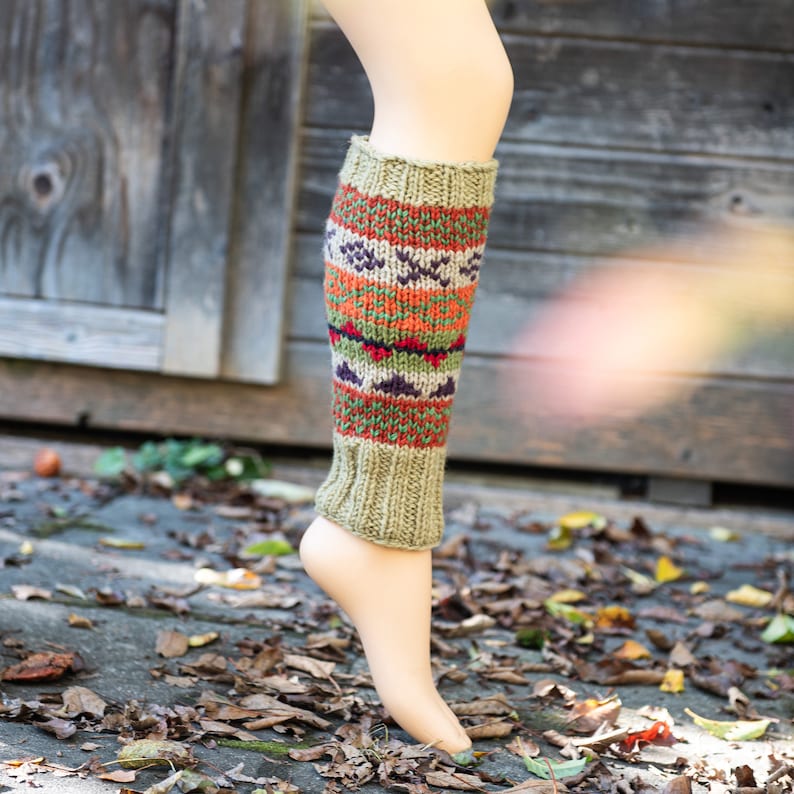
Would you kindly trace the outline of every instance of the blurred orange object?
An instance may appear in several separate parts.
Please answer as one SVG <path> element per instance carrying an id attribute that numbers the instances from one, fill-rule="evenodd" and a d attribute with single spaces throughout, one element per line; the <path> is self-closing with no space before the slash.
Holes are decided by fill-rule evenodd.
<path id="1" fill-rule="evenodd" d="M 59 475 L 61 470 L 61 460 L 59 455 L 55 450 L 45 447 L 37 451 L 34 460 L 34 470 L 37 475 L 44 477 L 54 477 Z"/>

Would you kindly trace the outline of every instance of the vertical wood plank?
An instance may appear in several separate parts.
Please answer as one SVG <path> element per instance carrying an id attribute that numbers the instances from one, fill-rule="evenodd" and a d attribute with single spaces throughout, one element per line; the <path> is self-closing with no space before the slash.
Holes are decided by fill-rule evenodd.
<path id="1" fill-rule="evenodd" d="M 278 381 L 281 368 L 291 253 L 293 211 L 296 193 L 300 119 L 307 48 L 308 0 L 249 0 L 244 60 L 245 65 L 232 244 L 228 272 L 222 375 L 229 378 L 269 384 Z"/>
<path id="2" fill-rule="evenodd" d="M 70 0 L 1 0 L 0 5 L 0 294 L 158 310 L 162 308 L 162 284 L 157 255 L 162 221 L 162 150 L 167 121 L 174 15 L 173 0 Z"/>
<path id="3" fill-rule="evenodd" d="M 169 244 L 163 372 L 202 377 L 218 376 L 220 369 L 225 282 L 229 243 L 235 155 L 237 141 L 246 0 L 179 0 L 172 154 L 173 170 L 173 204 Z"/>

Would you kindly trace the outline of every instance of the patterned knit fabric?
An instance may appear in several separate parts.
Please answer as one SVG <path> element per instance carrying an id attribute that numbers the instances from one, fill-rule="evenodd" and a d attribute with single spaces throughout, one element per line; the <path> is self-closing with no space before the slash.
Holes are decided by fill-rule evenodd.
<path id="1" fill-rule="evenodd" d="M 378 151 L 365 136 L 353 136 L 342 168 L 324 238 L 326 307 L 333 368 L 334 455 L 331 470 L 316 496 L 316 511 L 357 535 L 383 545 L 409 549 L 430 548 L 439 544 L 443 533 L 442 488 L 448 427 L 484 248 L 498 161 L 457 163 L 409 160 Z"/>

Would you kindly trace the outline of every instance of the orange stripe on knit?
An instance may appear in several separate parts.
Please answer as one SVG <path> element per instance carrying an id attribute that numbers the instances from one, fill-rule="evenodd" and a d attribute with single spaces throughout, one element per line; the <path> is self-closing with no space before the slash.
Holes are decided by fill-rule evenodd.
<path id="1" fill-rule="evenodd" d="M 395 289 L 363 277 L 354 275 L 341 270 L 326 262 L 329 275 L 326 281 L 326 295 L 333 298 L 333 308 L 351 319 L 358 319 L 377 324 L 386 325 L 397 330 L 415 332 L 464 331 L 468 328 L 469 316 L 477 284 L 467 285 L 455 290 L 448 288 L 435 290 L 406 288 Z M 430 314 L 432 319 L 422 320 L 418 313 Z"/>

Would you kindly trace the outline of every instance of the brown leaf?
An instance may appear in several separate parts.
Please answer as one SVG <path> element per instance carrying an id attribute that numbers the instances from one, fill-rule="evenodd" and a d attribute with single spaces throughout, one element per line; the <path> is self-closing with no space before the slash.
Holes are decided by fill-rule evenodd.
<path id="1" fill-rule="evenodd" d="M 663 622 L 667 622 L 686 623 L 688 618 L 675 608 L 663 606 L 647 607 L 639 612 L 638 616 L 642 618 L 649 618 Z"/>
<path id="2" fill-rule="evenodd" d="M 746 615 L 742 612 L 719 598 L 704 602 L 693 609 L 694 613 L 703 620 L 719 622 L 731 622 L 743 620 Z"/>
<path id="3" fill-rule="evenodd" d="M 512 753 L 520 757 L 526 756 L 529 757 L 534 757 L 540 755 L 540 748 L 536 743 L 528 739 L 520 737 L 516 737 L 511 742 L 506 745 L 506 749 Z"/>
<path id="4" fill-rule="evenodd" d="M 83 616 L 81 616 L 75 613 L 70 613 L 68 616 L 68 625 L 74 628 L 93 629 L 93 624 L 91 620 Z"/>
<path id="5" fill-rule="evenodd" d="M 79 686 L 73 686 L 68 688 L 62 693 L 63 705 L 62 712 L 69 717 L 73 717 L 82 714 L 86 714 L 90 716 L 99 717 L 103 717 L 108 704 L 93 691 L 85 687 Z"/>
<path id="6" fill-rule="evenodd" d="M 100 779 L 120 783 L 134 782 L 136 777 L 137 772 L 133 770 L 118 769 L 111 772 L 106 772 L 97 776 Z"/>
<path id="7" fill-rule="evenodd" d="M 561 698 L 568 703 L 575 701 L 577 696 L 575 691 L 563 684 L 552 679 L 540 679 L 533 686 L 533 697 L 548 698 L 557 697 Z"/>
<path id="8" fill-rule="evenodd" d="M 157 635 L 155 651 L 160 655 L 167 658 L 173 658 L 182 656 L 187 653 L 189 646 L 189 640 L 187 636 L 178 631 L 162 630 Z"/>
<path id="9" fill-rule="evenodd" d="M 474 701 L 449 703 L 451 709 L 457 716 L 504 716 L 511 713 L 514 709 L 508 702 L 503 692 L 486 698 L 475 699 Z"/>
<path id="10" fill-rule="evenodd" d="M 294 760 L 302 762 L 313 761 L 322 757 L 328 750 L 329 745 L 326 742 L 313 747 L 305 748 L 293 748 L 289 750 L 288 755 Z"/>
<path id="11" fill-rule="evenodd" d="M 285 715 L 318 728 L 324 729 L 330 727 L 331 723 L 310 711 L 290 706 L 277 700 L 271 696 L 263 694 L 253 694 L 242 699 L 240 703 L 243 707 L 265 712 L 269 715 L 279 716 Z"/>
<path id="12" fill-rule="evenodd" d="M 664 651 L 670 651 L 674 644 L 674 641 L 668 637 L 665 633 L 657 629 L 646 629 L 646 635 L 653 645 L 658 649 Z"/>
<path id="13" fill-rule="evenodd" d="M 662 794 L 691 794 L 692 790 L 691 785 L 691 780 L 688 776 L 681 775 L 669 781 L 662 791 Z"/>
<path id="14" fill-rule="evenodd" d="M 52 596 L 52 591 L 34 586 L 22 584 L 24 585 L 12 585 L 11 589 L 14 596 L 17 600 L 26 601 L 33 598 L 38 598 L 46 600 L 50 600 Z"/>
<path id="15" fill-rule="evenodd" d="M 22 661 L 5 669 L 2 675 L 2 680 L 17 682 L 35 682 L 55 680 L 61 677 L 70 670 L 74 669 L 76 655 L 71 652 L 62 653 L 45 652 L 32 654 Z"/>
<path id="16" fill-rule="evenodd" d="M 669 660 L 669 664 L 682 668 L 691 665 L 697 665 L 698 661 L 685 644 L 679 641 L 675 644 L 670 653 Z"/>
<path id="17" fill-rule="evenodd" d="M 616 721 L 621 709 L 621 701 L 616 694 L 604 700 L 599 700 L 591 698 L 575 703 L 566 720 L 574 731 L 585 733 L 591 733 L 604 724 L 612 726 Z"/>
<path id="18" fill-rule="evenodd" d="M 458 790 L 481 791 L 483 787 L 481 779 L 477 776 L 460 773 L 451 773 L 439 769 L 426 773 L 426 781 L 429 785 Z"/>
<path id="19" fill-rule="evenodd" d="M 757 786 L 753 769 L 747 765 L 743 765 L 737 767 L 732 770 L 737 782 L 737 786 L 742 787 L 753 787 Z"/>
<path id="20" fill-rule="evenodd" d="M 322 679 L 326 679 L 330 678 L 336 666 L 336 662 L 330 662 L 317 660 L 311 657 L 292 654 L 284 654 L 284 662 L 286 666 L 305 672 L 315 678 Z"/>
<path id="21" fill-rule="evenodd" d="M 499 738 L 503 738 L 509 735 L 515 727 L 513 723 L 500 720 L 490 722 L 465 728 L 466 734 L 473 740 Z"/>
<path id="22" fill-rule="evenodd" d="M 562 782 L 558 781 L 529 779 L 511 788 L 501 790 L 499 794 L 523 794 L 526 792 L 532 792 L 532 794 L 566 794 L 569 790 Z"/>
<path id="23" fill-rule="evenodd" d="M 73 735 L 77 729 L 73 722 L 56 717 L 53 717 L 43 722 L 37 722 L 36 726 L 48 732 L 52 733 L 59 739 L 66 739 Z"/>

